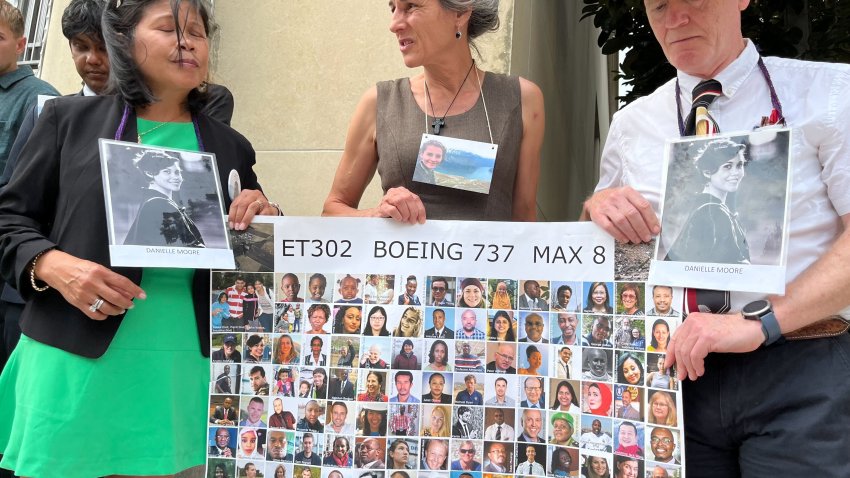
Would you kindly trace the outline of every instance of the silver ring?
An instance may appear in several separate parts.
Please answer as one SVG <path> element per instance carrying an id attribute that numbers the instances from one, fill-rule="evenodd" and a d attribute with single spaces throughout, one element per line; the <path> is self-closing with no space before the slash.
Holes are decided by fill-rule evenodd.
<path id="1" fill-rule="evenodd" d="M 104 302 L 102 298 L 97 298 L 94 303 L 89 306 L 89 310 L 92 312 L 97 312 Z"/>

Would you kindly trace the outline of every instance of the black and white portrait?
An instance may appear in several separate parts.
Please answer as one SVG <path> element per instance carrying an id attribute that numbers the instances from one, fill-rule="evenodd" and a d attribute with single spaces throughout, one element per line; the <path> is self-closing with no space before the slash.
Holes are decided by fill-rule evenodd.
<path id="1" fill-rule="evenodd" d="M 229 251 L 230 245 L 224 220 L 220 189 L 214 156 L 209 154 L 167 149 L 115 141 L 102 140 L 100 148 L 110 232 L 111 251 L 115 251 L 115 246 L 146 246 L 142 249 L 135 248 L 135 252 L 140 252 L 137 264 L 116 263 L 113 256 L 113 265 L 161 265 L 151 263 L 155 258 L 146 255 L 147 247 L 160 248 L 224 249 Z M 163 265 L 176 266 L 182 257 L 201 257 L 210 255 L 200 253 L 176 254 L 171 251 Z"/>

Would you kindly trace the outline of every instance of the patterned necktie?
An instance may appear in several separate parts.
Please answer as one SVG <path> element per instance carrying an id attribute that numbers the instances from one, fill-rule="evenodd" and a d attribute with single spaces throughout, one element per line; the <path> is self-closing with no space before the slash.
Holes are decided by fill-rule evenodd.
<path id="1" fill-rule="evenodd" d="M 692 108 L 686 120 L 685 135 L 710 136 L 720 131 L 714 119 L 708 114 L 707 109 L 716 98 L 722 95 L 722 85 L 715 79 L 701 81 L 693 90 Z M 683 311 L 684 317 L 693 312 L 709 312 L 719 314 L 728 312 L 731 307 L 729 291 L 706 290 L 690 288 L 685 288 Z"/>
<path id="2" fill-rule="evenodd" d="M 502 434 L 501 425 L 498 425 L 497 430 L 495 437 L 495 440 L 501 440 L 502 436 Z"/>
<path id="3" fill-rule="evenodd" d="M 693 97 L 691 110 L 685 121 L 685 136 L 699 135 L 713 134 L 719 131 L 716 123 L 707 111 L 708 108 L 715 99 L 723 94 L 721 85 L 717 80 L 709 79 L 701 82 L 694 88 L 692 97 Z"/>

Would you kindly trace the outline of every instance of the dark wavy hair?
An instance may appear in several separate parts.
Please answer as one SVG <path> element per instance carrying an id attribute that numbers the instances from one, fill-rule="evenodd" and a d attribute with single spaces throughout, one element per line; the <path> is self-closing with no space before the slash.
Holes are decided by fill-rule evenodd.
<path id="1" fill-rule="evenodd" d="M 94 40 L 103 41 L 101 25 L 101 19 L 105 3 L 105 0 L 72 0 L 63 13 L 61 21 L 63 35 L 69 40 L 78 35 L 85 35 Z"/>
<path id="2" fill-rule="evenodd" d="M 631 352 L 624 352 L 619 356 L 617 363 L 617 383 L 629 384 L 624 375 L 623 370 L 623 366 L 627 360 L 633 360 L 640 371 L 640 379 L 636 385 L 642 385 L 641 381 L 645 379 L 644 367 L 638 356 Z"/>
<path id="3" fill-rule="evenodd" d="M 346 333 L 344 330 L 343 320 L 348 309 L 353 308 L 357 309 L 358 311 L 362 310 L 360 306 L 356 305 L 342 304 L 339 308 L 334 316 L 333 329 L 332 329 L 334 333 Z M 329 310 L 328 306 L 324 304 L 315 304 L 309 308 L 314 309 L 312 307 L 321 306 L 317 308 L 322 308 Z M 361 327 L 362 325 L 362 315 L 361 317 Z"/>
<path id="4" fill-rule="evenodd" d="M 102 21 L 102 35 L 108 52 L 110 68 L 110 77 L 105 93 L 119 96 L 132 107 L 143 107 L 158 101 L 145 81 L 133 56 L 136 28 L 141 21 L 148 7 L 158 2 L 158 0 L 108 0 L 103 12 Z M 183 3 L 187 3 L 198 12 L 208 38 L 217 28 L 211 18 L 208 0 L 169 0 L 175 23 L 180 24 L 180 8 Z M 187 99 L 189 111 L 194 113 L 199 111 L 207 101 L 207 94 L 196 88 L 190 92 Z M 184 33 L 180 28 L 175 28 L 175 34 L 178 42 L 182 41 Z M 182 53 L 178 48 L 178 55 Z"/>
<path id="5" fill-rule="evenodd" d="M 513 322 L 510 316 L 506 311 L 502 310 L 498 310 L 495 314 L 491 323 L 489 334 L 489 339 L 497 339 L 495 327 L 495 322 L 499 317 L 503 317 L 507 319 L 509 324 L 509 327 L 504 340 L 512 342 L 516 340 L 513 327 Z"/>

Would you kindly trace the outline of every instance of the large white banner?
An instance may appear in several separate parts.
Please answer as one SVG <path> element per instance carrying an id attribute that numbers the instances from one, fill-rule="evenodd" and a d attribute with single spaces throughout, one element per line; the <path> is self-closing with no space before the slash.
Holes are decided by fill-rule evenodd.
<path id="1" fill-rule="evenodd" d="M 232 238 L 238 271 L 214 271 L 211 276 L 212 355 L 207 477 L 377 478 L 522 476 L 684 476 L 681 398 L 673 371 L 665 369 L 662 356 L 670 336 L 682 319 L 672 305 L 682 302 L 679 289 L 615 280 L 614 240 L 591 223 L 536 224 L 434 221 L 415 227 L 381 219 L 287 217 L 257 224 Z"/>

